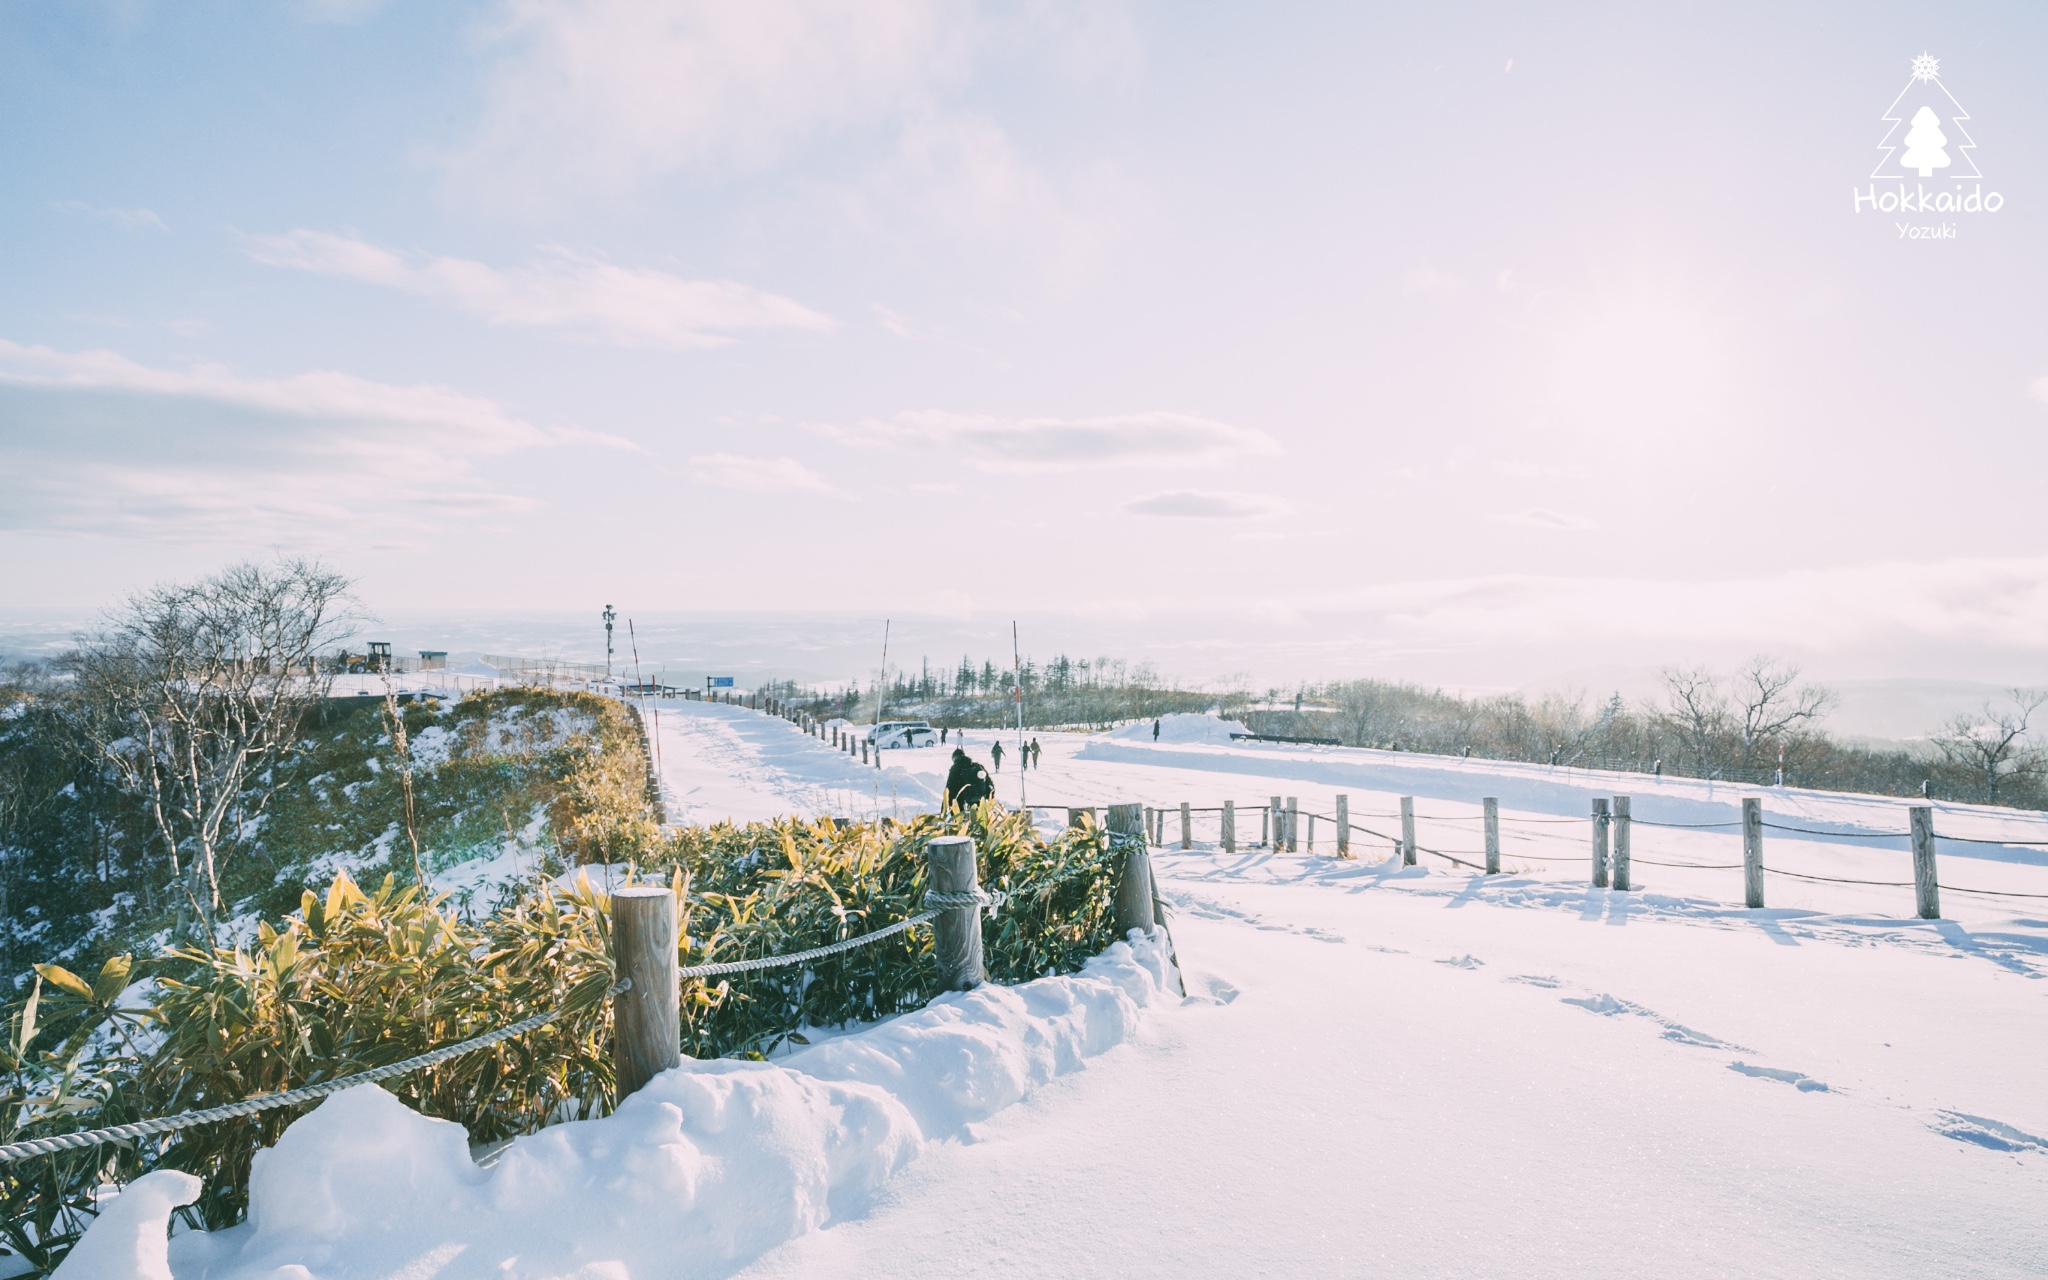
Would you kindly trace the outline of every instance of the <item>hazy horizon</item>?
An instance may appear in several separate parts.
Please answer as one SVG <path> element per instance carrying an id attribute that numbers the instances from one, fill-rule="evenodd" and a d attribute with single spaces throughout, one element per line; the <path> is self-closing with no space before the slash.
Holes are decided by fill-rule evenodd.
<path id="1" fill-rule="evenodd" d="M 1626 682 L 1661 666 L 1778 653 L 1827 681 L 2048 685 L 2048 541 L 2035 514 L 2048 465 L 2042 159 L 2048 88 L 2031 68 L 2048 12 L 2002 4 L 1734 6 L 1687 13 L 1610 4 L 1430 8 L 770 2 L 743 7 L 483 0 L 433 7 L 336 0 L 250 8 L 137 3 L 0 12 L 0 233 L 0 613 L 60 633 L 136 588 L 274 554 L 315 554 L 356 579 L 370 609 L 418 628 L 565 637 L 607 603 L 686 635 L 690 618 L 739 620 L 727 651 L 843 675 L 887 616 L 949 643 L 1026 622 L 1026 650 L 1125 655 L 1189 680 L 1387 677 L 1477 690 Z M 1940 108 L 1945 167 L 1923 183 L 1897 120 L 1923 100 Z M 1900 219 L 1876 207 L 1880 187 L 1978 193 L 1978 209 Z"/>

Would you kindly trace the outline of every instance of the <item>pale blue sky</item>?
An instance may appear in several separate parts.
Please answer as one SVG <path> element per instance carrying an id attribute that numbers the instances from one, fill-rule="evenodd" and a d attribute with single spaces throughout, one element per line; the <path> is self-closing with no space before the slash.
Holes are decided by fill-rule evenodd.
<path id="1" fill-rule="evenodd" d="M 2031 5 L 1281 5 L 414 3 L 122 3 L 0 7 L 0 593 L 12 612 L 77 610 L 149 581 L 276 549 L 326 555 L 381 609 L 825 609 L 983 617 L 1067 609 L 1231 634 L 1356 637 L 1331 664 L 1480 683 L 1542 663 L 1652 663 L 1771 647 L 1840 673 L 2048 681 L 2048 538 L 2040 518 L 2048 365 L 2042 322 L 2046 17 Z M 1954 240 L 1909 241 L 1849 199 L 1877 162 L 1885 112 L 1924 49 L 1962 104 L 1996 214 L 1957 216 Z"/>

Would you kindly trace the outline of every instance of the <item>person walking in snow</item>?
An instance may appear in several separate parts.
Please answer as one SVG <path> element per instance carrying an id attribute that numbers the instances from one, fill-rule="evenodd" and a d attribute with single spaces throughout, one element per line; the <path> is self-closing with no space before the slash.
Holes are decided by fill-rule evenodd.
<path id="1" fill-rule="evenodd" d="M 942 726 L 941 729 L 941 745 L 945 745 L 947 741 L 947 736 L 949 731 L 948 727 Z"/>
<path id="2" fill-rule="evenodd" d="M 994 770 L 1000 772 L 1001 761 L 1003 754 L 1003 749 L 999 739 L 992 745 L 991 752 Z"/>
<path id="3" fill-rule="evenodd" d="M 1152 728 L 1152 736 L 1155 743 L 1159 740 L 1161 732 L 1161 723 L 1159 719 L 1156 719 Z"/>
<path id="4" fill-rule="evenodd" d="M 1029 745 L 1030 766 L 1034 769 L 1039 768 L 1039 758 L 1041 751 L 1038 741 L 1034 736 Z"/>
<path id="5" fill-rule="evenodd" d="M 970 809 L 981 801 L 993 798 L 994 788 L 988 773 L 961 748 L 955 747 L 945 787 L 946 802 L 949 808 Z"/>

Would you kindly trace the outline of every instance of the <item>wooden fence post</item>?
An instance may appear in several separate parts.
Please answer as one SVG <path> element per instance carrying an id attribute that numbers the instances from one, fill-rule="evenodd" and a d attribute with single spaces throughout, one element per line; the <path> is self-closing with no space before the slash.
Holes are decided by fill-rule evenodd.
<path id="1" fill-rule="evenodd" d="M 1157 920 L 1157 911 L 1148 852 L 1141 843 L 1125 843 L 1126 857 L 1120 872 L 1114 904 L 1114 928 L 1118 938 L 1127 938 L 1132 928 L 1150 932 Z"/>
<path id="2" fill-rule="evenodd" d="M 1909 809 L 1910 828 L 1918 915 L 1923 919 L 1940 919 L 1936 855 L 1931 806 L 1914 806 Z"/>
<path id="3" fill-rule="evenodd" d="M 1142 824 L 1148 811 L 1142 804 L 1126 804 L 1115 804 L 1108 806 L 1106 830 L 1113 834 L 1122 834 L 1143 838 Z"/>
<path id="4" fill-rule="evenodd" d="M 1401 829 L 1401 856 L 1403 865 L 1417 865 L 1417 849 L 1413 800 L 1412 796 L 1402 796 L 1399 802 Z"/>
<path id="5" fill-rule="evenodd" d="M 1742 800 L 1742 825 L 1746 906 L 1757 910 L 1764 906 L 1763 830 L 1760 798 L 1750 797 Z"/>
<path id="6" fill-rule="evenodd" d="M 1282 797 L 1276 795 L 1269 797 L 1265 824 L 1266 842 L 1270 850 L 1275 853 L 1280 852 L 1284 842 L 1284 811 L 1282 807 Z"/>
<path id="7" fill-rule="evenodd" d="M 1500 874 L 1500 844 L 1498 802 L 1496 797 L 1483 797 L 1482 802 L 1486 875 Z"/>
<path id="8" fill-rule="evenodd" d="M 941 990 L 954 991 L 970 990 L 985 981 L 980 907 L 970 906 L 943 910 L 933 921 L 934 953 L 939 966 Z M 975 842 L 968 836 L 940 836 L 927 842 L 928 883 L 935 892 L 968 893 L 979 889 Z"/>
<path id="9" fill-rule="evenodd" d="M 1234 801 L 1227 800 L 1223 803 L 1221 821 L 1221 846 L 1224 853 L 1235 853 L 1236 842 Z"/>
<path id="10" fill-rule="evenodd" d="M 1285 820 L 1287 852 L 1292 853 L 1299 852 L 1299 817 L 1300 819 L 1298 797 L 1288 796 L 1286 800 L 1286 816 Z"/>
<path id="11" fill-rule="evenodd" d="M 611 894 L 612 933 L 617 977 L 630 980 L 630 987 L 613 998 L 614 1022 L 613 1054 L 617 1099 L 622 1099 L 639 1090 L 656 1075 L 680 1064 L 680 1006 L 677 902 L 673 890 L 666 887 L 621 887 Z"/>
<path id="12" fill-rule="evenodd" d="M 1609 824 L 1609 801 L 1605 798 L 1594 798 L 1591 802 L 1592 835 L 1591 840 L 1592 884 L 1596 887 L 1608 887 L 1610 883 L 1608 856 Z"/>
<path id="13" fill-rule="evenodd" d="M 1348 808 L 1348 794 L 1338 794 L 1335 799 L 1335 810 L 1337 857 L 1343 859 L 1351 857 L 1350 842 L 1351 830 Z"/>
<path id="14" fill-rule="evenodd" d="M 1613 839 L 1613 887 L 1619 891 L 1631 891 L 1631 798 L 1627 796 L 1617 796 L 1612 799 L 1614 828 Z"/>
<path id="15" fill-rule="evenodd" d="M 1180 805 L 1180 846 L 1182 850 L 1191 850 L 1193 841 L 1191 807 L 1190 802 L 1184 801 Z"/>

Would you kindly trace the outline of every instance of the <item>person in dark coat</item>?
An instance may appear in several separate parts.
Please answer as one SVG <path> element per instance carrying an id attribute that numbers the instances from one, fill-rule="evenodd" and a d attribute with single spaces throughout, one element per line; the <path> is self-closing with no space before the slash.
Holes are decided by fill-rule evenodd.
<path id="1" fill-rule="evenodd" d="M 994 798 L 994 785 L 986 770 L 978 763 L 972 760 L 963 749 L 955 747 L 945 787 L 947 806 L 963 809 L 970 809 L 981 801 Z"/>
<path id="2" fill-rule="evenodd" d="M 1039 767 L 1039 760 L 1041 749 L 1038 741 L 1034 736 L 1029 745 L 1030 761 L 1031 767 L 1035 769 Z"/>
<path id="3" fill-rule="evenodd" d="M 1161 722 L 1156 718 L 1152 730 L 1152 736 L 1155 743 L 1160 738 L 1161 730 Z"/>
<path id="4" fill-rule="evenodd" d="M 1003 750 L 1000 739 L 993 744 L 991 751 L 993 766 L 996 771 L 1000 770 L 1001 761 L 1003 754 Z"/>

